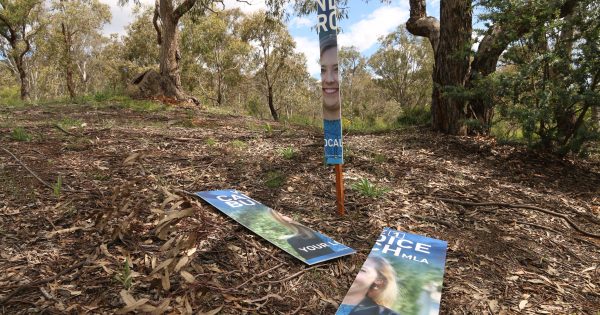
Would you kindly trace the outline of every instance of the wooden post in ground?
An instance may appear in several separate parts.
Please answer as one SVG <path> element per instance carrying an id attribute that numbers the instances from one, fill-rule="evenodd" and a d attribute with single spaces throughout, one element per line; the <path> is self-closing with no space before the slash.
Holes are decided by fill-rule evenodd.
<path id="1" fill-rule="evenodd" d="M 344 203 L 344 189 L 343 178 L 342 165 L 340 164 L 336 164 L 335 166 L 336 178 L 336 202 L 337 204 L 338 214 L 343 216 L 345 214 Z"/>

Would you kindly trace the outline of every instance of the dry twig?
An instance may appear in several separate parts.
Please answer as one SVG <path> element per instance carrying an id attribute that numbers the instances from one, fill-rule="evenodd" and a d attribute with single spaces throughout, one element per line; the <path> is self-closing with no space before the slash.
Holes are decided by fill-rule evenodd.
<path id="1" fill-rule="evenodd" d="M 53 190 L 54 190 L 54 187 L 50 184 L 42 179 L 25 164 L 16 156 L 10 151 L 9 150 L 5 148 L 0 148 L 9 154 L 22 166 L 40 182 L 45 186 Z M 61 191 L 71 192 L 75 192 L 90 193 L 89 191 L 81 190 L 75 190 L 68 188 L 61 188 Z"/>
<path id="2" fill-rule="evenodd" d="M 66 134 L 71 136 L 75 136 L 77 137 L 78 135 L 72 133 L 66 130 L 58 124 L 54 124 L 54 127 Z"/>

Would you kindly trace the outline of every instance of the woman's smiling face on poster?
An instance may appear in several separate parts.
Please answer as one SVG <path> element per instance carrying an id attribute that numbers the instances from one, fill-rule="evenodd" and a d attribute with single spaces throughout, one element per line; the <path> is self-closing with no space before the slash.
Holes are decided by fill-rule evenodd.
<path id="1" fill-rule="evenodd" d="M 366 294 L 369 290 L 377 278 L 378 277 L 378 273 L 376 269 L 376 265 L 372 260 L 367 260 L 360 270 L 348 294 L 355 293 L 359 293 Z"/>
<path id="2" fill-rule="evenodd" d="M 332 46 L 323 52 L 321 56 L 321 76 L 323 96 L 323 110 L 324 118 L 328 120 L 336 120 L 341 118 L 340 105 L 339 82 L 338 68 L 337 51 L 337 46 Z"/>

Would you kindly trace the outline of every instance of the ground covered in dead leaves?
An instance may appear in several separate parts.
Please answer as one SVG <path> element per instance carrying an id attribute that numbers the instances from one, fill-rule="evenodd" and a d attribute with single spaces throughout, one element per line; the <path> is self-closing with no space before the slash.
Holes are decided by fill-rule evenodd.
<path id="1" fill-rule="evenodd" d="M 574 230 L 563 218 L 568 218 L 584 232 L 600 233 L 600 163 L 589 160 L 562 160 L 531 153 L 524 148 L 496 144 L 493 140 L 440 136 L 420 127 L 376 135 L 345 135 L 346 217 L 335 215 L 334 170 L 323 165 L 321 131 L 195 109 L 174 108 L 152 112 L 134 111 L 114 104 L 97 107 L 86 105 L 57 105 L 0 110 L 0 244 L 0 313 L 122 313 L 133 312 L 216 314 L 334 314 L 383 226 L 446 240 L 449 244 L 441 307 L 444 314 L 598 314 L 600 310 L 600 239 Z M 235 188 L 271 207 L 357 250 L 358 254 L 309 268 L 185 192 Z M 348 187 L 362 178 L 390 191 L 378 198 L 367 197 Z M 464 202 L 491 202 L 533 205 L 553 213 L 515 207 L 461 205 L 443 198 Z M 29 141 L 18 141 L 17 128 L 29 135 Z"/>

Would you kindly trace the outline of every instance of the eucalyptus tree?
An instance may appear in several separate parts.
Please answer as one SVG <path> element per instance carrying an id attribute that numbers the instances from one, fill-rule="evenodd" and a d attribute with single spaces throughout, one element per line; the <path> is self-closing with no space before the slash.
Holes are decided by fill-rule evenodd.
<path id="1" fill-rule="evenodd" d="M 525 1 L 503 0 L 481 0 L 477 3 L 490 13 L 482 16 L 488 28 L 484 30 L 476 52 L 471 52 L 473 32 L 473 0 L 445 0 L 440 2 L 440 20 L 427 15 L 425 0 L 410 0 L 410 17 L 406 24 L 407 30 L 414 35 L 421 36 L 428 39 L 434 51 L 434 60 L 432 104 L 432 120 L 433 128 L 444 133 L 461 134 L 477 132 L 489 133 L 493 113 L 493 104 L 486 95 L 485 91 L 466 91 L 475 87 L 478 80 L 486 77 L 495 71 L 500 57 L 510 44 L 514 42 L 533 29 L 541 27 L 550 20 L 566 17 L 580 0 L 559 0 L 555 1 L 539 0 Z"/>
<path id="2" fill-rule="evenodd" d="M 376 83 L 388 92 L 389 97 L 395 101 L 401 106 L 405 107 L 422 106 L 429 103 L 427 99 L 431 96 L 432 84 L 431 80 L 433 52 L 428 43 L 421 39 L 406 33 L 403 27 L 399 26 L 395 31 L 379 39 L 380 48 L 370 57 L 368 63 L 374 74 Z"/>
<path id="3" fill-rule="evenodd" d="M 123 56 L 126 60 L 132 62 L 136 68 L 135 70 L 152 68 L 159 63 L 159 51 L 160 47 L 155 39 L 156 34 L 153 25 L 154 8 L 146 7 L 136 7 L 136 16 L 134 21 L 127 26 L 126 30 L 126 34 L 123 40 L 124 47 Z"/>
<path id="4" fill-rule="evenodd" d="M 259 11 L 247 17 L 242 23 L 241 29 L 242 39 L 248 42 L 255 48 L 252 53 L 252 60 L 257 67 L 256 76 L 260 83 L 264 94 L 265 94 L 271 115 L 275 121 L 279 120 L 278 108 L 276 107 L 274 97 L 274 87 L 278 85 L 285 70 L 288 59 L 297 57 L 294 52 L 295 43 L 282 21 L 263 11 Z"/>
<path id="5" fill-rule="evenodd" d="M 20 97 L 24 100 L 30 98 L 30 87 L 28 79 L 28 70 L 26 64 L 26 60 L 34 48 L 34 38 L 43 28 L 43 20 L 44 9 L 42 0 L 0 0 L 0 36 L 2 49 L 0 49 L 0 56 L 9 60 L 9 63 L 18 76 L 20 83 Z"/>
<path id="6" fill-rule="evenodd" d="M 208 74 L 208 78 L 204 78 L 203 82 L 198 82 L 197 86 L 201 88 L 203 96 L 220 106 L 225 103 L 228 92 L 242 80 L 244 68 L 248 68 L 247 56 L 251 48 L 247 43 L 241 39 L 240 31 L 243 14 L 239 9 L 216 11 L 197 21 L 185 19 L 182 34 L 182 46 L 187 55 L 184 59 L 186 66 L 183 72 L 190 73 L 189 80 L 195 83 L 191 76 L 197 76 L 199 81 L 202 76 L 197 72 L 204 72 Z M 203 85 L 209 85 L 207 90 Z"/>
<path id="7" fill-rule="evenodd" d="M 159 54 L 159 68 L 158 79 L 159 83 L 156 87 L 162 95 L 180 100 L 190 100 L 197 102 L 194 98 L 190 98 L 184 91 L 182 86 L 180 65 L 181 55 L 179 41 L 179 35 L 181 27 L 180 22 L 185 15 L 191 15 L 199 19 L 203 17 L 206 13 L 214 10 L 215 4 L 224 2 L 217 0 L 156 0 L 154 5 L 153 22 L 153 26 L 156 33 L 156 41 L 160 47 Z M 119 0 L 119 4 L 125 4 L 130 0 Z M 143 76 L 152 75 L 150 71 L 143 74 Z M 143 81 L 142 77 L 135 81 Z M 135 2 L 139 4 L 139 0 L 132 0 Z"/>
<path id="8" fill-rule="evenodd" d="M 108 5 L 102 3 L 98 0 L 54 0 L 52 4 L 53 13 L 51 18 L 52 20 L 52 38 L 59 61 L 60 67 L 64 74 L 65 83 L 70 97 L 73 98 L 77 96 L 77 81 L 74 76 L 79 72 L 79 81 L 85 86 L 89 79 L 89 73 L 87 69 L 90 57 L 100 40 L 101 35 L 100 30 L 104 24 L 110 22 L 111 16 L 110 9 Z"/>
<path id="9" fill-rule="evenodd" d="M 356 78 L 367 71 L 367 60 L 361 54 L 356 47 L 352 46 L 353 47 L 342 47 L 338 53 L 338 58 L 341 77 L 344 79 L 341 82 L 341 96 L 343 108 L 347 108 L 354 109 L 354 92 L 356 88 Z"/>

